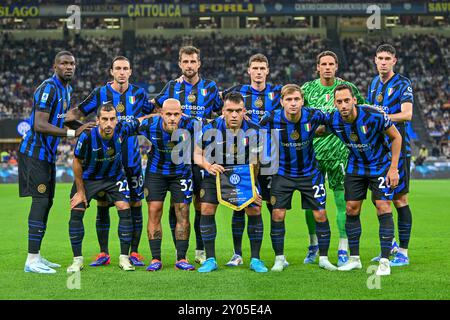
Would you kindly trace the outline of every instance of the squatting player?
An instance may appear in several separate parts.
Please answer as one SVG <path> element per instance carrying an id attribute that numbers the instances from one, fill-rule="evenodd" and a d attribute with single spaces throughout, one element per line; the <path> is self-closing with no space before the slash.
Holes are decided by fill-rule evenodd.
<path id="1" fill-rule="evenodd" d="M 103 86 L 95 88 L 85 100 L 75 109 L 77 118 L 88 115 L 95 112 L 103 103 L 110 102 L 115 106 L 119 120 L 131 121 L 146 114 L 150 114 L 153 110 L 153 106 L 149 103 L 145 90 L 128 82 L 132 72 L 131 64 L 128 58 L 121 56 L 117 56 L 112 61 L 110 67 L 110 73 L 114 80 Z M 122 159 L 130 191 L 130 198 L 131 212 L 133 223 L 133 232 L 130 250 L 130 260 L 134 266 L 145 266 L 142 257 L 138 252 L 138 248 L 142 231 L 142 217 L 143 181 L 143 177 L 140 152 L 137 136 L 129 136 L 122 144 L 123 148 Z M 103 201 L 97 201 L 97 210 L 96 229 L 100 248 L 100 252 L 91 266 L 98 266 L 110 264 L 110 258 L 108 246 L 108 242 L 110 223 L 109 209 L 110 203 Z"/>
<path id="2" fill-rule="evenodd" d="M 326 116 L 322 111 L 303 107 L 303 95 L 299 86 L 294 84 L 284 85 L 281 91 L 281 104 L 283 108 L 274 112 L 262 119 L 260 126 L 270 132 L 275 130 L 279 137 L 277 141 L 271 140 L 271 146 L 278 145 L 278 153 L 271 152 L 272 157 L 278 155 L 279 163 L 278 173 L 274 175 L 271 190 L 271 203 L 273 207 L 271 223 L 271 236 L 272 244 L 275 254 L 275 262 L 272 271 L 282 271 L 288 264 L 284 255 L 285 221 L 286 212 L 291 206 L 293 193 L 297 190 L 301 191 L 303 209 L 309 209 L 313 210 L 320 253 L 319 266 L 330 271 L 338 269 L 328 259 L 328 251 L 330 242 L 331 232 L 325 209 L 326 205 L 326 194 L 323 174 L 319 171 L 313 147 L 313 140 L 317 127 L 325 124 Z"/>
<path id="3" fill-rule="evenodd" d="M 200 195 L 201 199 L 201 215 L 200 226 L 203 240 L 205 247 L 207 259 L 197 271 L 202 272 L 210 272 L 217 269 L 215 246 L 216 230 L 215 214 L 219 203 L 217 198 L 216 175 L 224 172 L 229 165 L 238 164 L 240 159 L 248 165 L 258 151 L 250 141 L 258 140 L 259 125 L 243 118 L 246 112 L 242 95 L 237 92 L 230 92 L 225 97 L 222 111 L 223 117 L 219 117 L 203 127 L 203 142 L 195 146 L 194 158 L 196 163 L 208 172 L 202 183 Z M 251 256 L 250 269 L 256 272 L 267 272 L 268 270 L 260 259 L 260 252 L 263 236 L 263 224 L 260 203 L 254 202 L 244 209 L 248 217 L 248 235 L 250 240 Z M 212 144 L 216 148 L 213 157 L 207 151 Z M 208 137 L 211 129 L 218 134 L 216 138 Z M 240 143 L 236 140 L 243 138 L 244 142 Z"/>
<path id="4" fill-rule="evenodd" d="M 184 115 L 195 117 L 199 119 L 212 119 L 216 113 L 219 113 L 222 106 L 218 88 L 215 82 L 210 80 L 201 78 L 199 74 L 199 70 L 201 66 L 200 51 L 198 48 L 191 46 L 185 46 L 179 49 L 179 59 L 178 64 L 182 73 L 182 77 L 168 82 L 160 94 L 152 101 L 157 107 L 161 107 L 164 101 L 170 98 L 179 99 Z M 201 182 L 205 172 L 200 168 L 194 164 L 192 169 L 194 182 L 194 203 L 195 209 L 194 228 L 196 240 L 195 262 L 201 264 L 205 261 L 205 253 L 200 231 L 200 209 L 199 194 Z M 173 205 L 171 205 L 169 216 L 169 221 L 174 242 L 175 242 L 175 231 L 176 217 Z"/>
<path id="5" fill-rule="evenodd" d="M 412 224 L 412 216 L 407 197 L 409 190 L 411 151 L 410 138 L 407 129 L 408 122 L 412 119 L 413 107 L 413 91 L 411 85 L 411 81 L 407 78 L 393 71 L 393 69 L 397 61 L 395 48 L 389 44 L 379 45 L 376 51 L 375 61 L 379 75 L 372 80 L 368 90 L 368 102 L 386 113 L 394 124 L 402 136 L 403 140 L 398 168 L 400 178 L 399 185 L 394 191 L 394 197 L 393 202 L 398 214 L 398 229 L 400 244 L 400 248 L 391 262 L 391 266 L 402 266 L 409 265 L 408 250 Z M 372 260 L 378 260 L 378 257 Z"/>
<path id="6" fill-rule="evenodd" d="M 161 223 L 164 202 L 167 192 L 170 192 L 176 215 L 175 240 L 177 255 L 176 268 L 182 270 L 195 270 L 194 266 L 187 261 L 186 254 L 189 244 L 190 227 L 189 214 L 189 208 L 193 195 L 193 185 L 191 161 L 192 155 L 190 136 L 193 136 L 195 123 L 201 124 L 196 118 L 183 116 L 180 101 L 169 97 L 162 105 L 161 115 L 144 120 L 139 130 L 140 134 L 144 135 L 153 145 L 149 152 L 144 184 L 148 209 L 148 236 L 152 259 L 146 271 L 157 271 L 162 268 L 161 255 L 162 228 Z M 186 141 L 182 156 L 178 151 L 178 143 Z"/>
<path id="7" fill-rule="evenodd" d="M 346 207 L 344 196 L 344 177 L 348 156 L 348 151 L 344 144 L 334 135 L 318 136 L 314 139 L 314 148 L 320 171 L 327 176 L 329 188 L 333 190 L 335 203 L 337 210 L 337 224 L 339 232 L 338 267 L 348 261 L 348 245 L 347 236 L 345 231 Z M 338 69 L 338 57 L 333 51 L 323 51 L 317 55 L 316 62 L 316 69 L 319 75 L 319 78 L 304 84 L 301 89 L 304 91 L 304 102 L 305 106 L 319 109 L 324 112 L 328 113 L 336 109 L 334 105 L 333 92 L 337 86 L 344 83 L 350 86 L 357 99 L 357 104 L 364 104 L 364 100 L 355 85 L 336 77 L 336 73 Z M 308 249 L 308 253 L 304 260 L 304 263 L 314 263 L 319 249 L 317 245 L 318 241 L 315 232 L 315 222 L 311 210 L 306 210 L 306 220 L 310 236 L 310 245 Z"/>
<path id="8" fill-rule="evenodd" d="M 24 270 L 25 272 L 44 273 L 55 273 L 54 268 L 61 266 L 48 261 L 40 255 L 41 244 L 45 233 L 49 214 L 53 201 L 55 190 L 55 177 L 56 171 L 55 164 L 58 145 L 62 136 L 72 138 L 81 134 L 83 130 L 92 128 L 96 123 L 90 123 L 82 126 L 75 130 L 64 128 L 64 119 L 67 114 L 70 103 L 72 89 L 69 83 L 72 79 L 75 71 L 75 59 L 72 53 L 65 51 L 60 51 L 55 55 L 53 68 L 55 73 L 51 78 L 47 79 L 38 87 L 34 93 L 33 109 L 30 118 L 31 129 L 27 133 L 19 147 L 19 197 L 32 197 L 32 202 L 28 220 L 28 254 Z"/>
<path id="9" fill-rule="evenodd" d="M 401 136 L 387 115 L 372 107 L 356 105 L 357 101 L 353 92 L 352 87 L 346 84 L 336 86 L 334 93 L 334 101 L 338 111 L 334 111 L 328 115 L 327 128 L 335 135 L 344 142 L 350 152 L 345 177 L 345 194 L 347 215 L 346 220 L 346 230 L 350 251 L 350 257 L 346 264 L 342 265 L 338 270 L 345 271 L 362 268 L 359 253 L 359 241 L 361 234 L 360 214 L 363 201 L 366 197 L 368 187 L 371 191 L 376 206 L 379 223 L 379 234 L 381 249 L 381 257 L 376 275 L 390 275 L 390 265 L 388 259 L 394 234 L 394 227 L 391 206 L 394 190 L 398 186 L 399 175 L 397 170 L 402 140 Z M 389 159 L 389 149 L 385 143 L 385 136 L 389 137 L 391 144 L 390 150 L 392 155 Z"/>
<path id="10" fill-rule="evenodd" d="M 273 111 L 281 108 L 280 99 L 281 85 L 275 85 L 266 82 L 269 74 L 269 62 L 266 56 L 260 53 L 253 55 L 249 58 L 247 72 L 250 77 L 250 84 L 238 85 L 225 90 L 221 95 L 224 96 L 230 92 L 240 92 L 244 99 L 244 104 L 247 111 L 247 117 L 253 122 L 258 123 L 267 114 Z M 234 250 L 234 254 L 226 266 L 237 266 L 243 264 L 242 253 L 242 238 L 245 227 L 245 211 L 233 211 L 232 224 L 232 230 Z M 261 188 L 262 198 L 266 203 L 269 212 L 272 213 L 272 206 L 270 203 L 270 189 L 272 182 L 272 175 L 262 175 L 262 171 L 258 176 L 258 181 Z M 260 168 L 269 169 L 263 163 Z"/>
<path id="11" fill-rule="evenodd" d="M 84 230 L 83 219 L 85 211 L 92 198 L 109 203 L 114 203 L 118 211 L 119 219 L 118 234 L 120 241 L 119 267 L 125 271 L 134 271 L 134 266 L 130 263 L 129 252 L 132 239 L 133 228 L 130 205 L 130 193 L 127 180 L 122 163 L 122 143 L 131 135 L 136 135 L 139 123 L 144 118 L 133 119 L 129 122 L 123 121 L 118 122 L 118 114 L 111 101 L 100 106 L 97 111 L 97 121 L 98 127 L 87 133 L 83 133 L 78 140 L 74 153 L 73 169 L 74 175 L 74 182 L 71 193 L 71 212 L 69 224 L 69 232 L 73 255 L 73 263 L 68 267 L 67 272 L 80 272 L 83 268 L 82 243 L 84 236 Z"/>

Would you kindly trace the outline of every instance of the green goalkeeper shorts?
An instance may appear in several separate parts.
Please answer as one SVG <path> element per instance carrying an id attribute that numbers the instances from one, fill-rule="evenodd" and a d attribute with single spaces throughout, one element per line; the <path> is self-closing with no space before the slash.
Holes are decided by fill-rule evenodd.
<path id="1" fill-rule="evenodd" d="M 340 160 L 318 160 L 320 170 L 324 176 L 327 176 L 329 188 L 333 190 L 344 190 L 344 184 L 345 170 L 347 165 L 348 159 L 342 159 Z"/>

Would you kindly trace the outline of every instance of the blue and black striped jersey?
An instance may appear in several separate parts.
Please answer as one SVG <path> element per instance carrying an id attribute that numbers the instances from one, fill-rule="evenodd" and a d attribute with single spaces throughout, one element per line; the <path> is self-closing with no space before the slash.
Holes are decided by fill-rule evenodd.
<path id="1" fill-rule="evenodd" d="M 111 83 L 108 83 L 104 86 L 95 88 L 91 93 L 78 107 L 85 116 L 93 112 L 97 112 L 99 106 L 107 102 L 111 102 L 115 107 L 117 111 L 118 118 L 120 121 L 124 120 L 129 121 L 143 116 L 152 112 L 154 107 L 149 101 L 146 93 L 144 89 L 134 85 L 130 84 L 127 90 L 122 94 L 116 91 L 111 87 Z M 123 142 L 123 154 L 122 159 L 124 167 L 129 168 L 140 166 L 141 162 L 138 139 L 136 136 L 131 136 Z"/>
<path id="2" fill-rule="evenodd" d="M 271 150 L 271 158 L 273 162 L 277 155 L 279 160 L 278 175 L 286 175 L 290 177 L 298 177 L 309 176 L 317 173 L 318 167 L 313 146 L 313 139 L 317 128 L 326 123 L 326 115 L 321 111 L 317 109 L 306 107 L 302 107 L 300 120 L 295 123 L 288 120 L 285 115 L 284 109 L 276 110 L 272 113 L 261 120 L 260 124 L 262 128 L 267 130 L 269 136 L 274 129 L 274 134 L 279 134 L 278 148 L 278 152 Z M 271 142 L 272 147 L 278 145 Z"/>
<path id="3" fill-rule="evenodd" d="M 225 97 L 227 93 L 232 92 L 240 92 L 244 99 L 244 104 L 247 111 L 247 114 L 254 123 L 259 123 L 262 118 L 267 115 L 274 110 L 282 108 L 280 102 L 281 96 L 281 85 L 274 85 L 267 82 L 265 89 L 261 91 L 256 90 L 249 85 L 238 85 L 230 88 L 223 91 L 222 96 Z"/>
<path id="4" fill-rule="evenodd" d="M 83 132 L 80 136 L 74 151 L 74 156 L 82 161 L 83 171 L 83 179 L 88 180 L 98 180 L 110 178 L 116 178 L 120 179 L 124 174 L 122 160 L 122 144 L 129 136 L 138 134 L 139 121 L 136 118 L 129 121 L 119 121 L 115 129 L 113 138 L 106 140 L 101 137 L 98 126 L 88 132 Z"/>
<path id="5" fill-rule="evenodd" d="M 355 106 L 357 113 L 357 117 L 353 123 L 345 122 L 338 111 L 334 111 L 327 116 L 327 126 L 331 132 L 341 139 L 348 148 L 350 152 L 346 172 L 348 174 L 366 176 L 372 177 L 381 175 L 390 165 L 389 149 L 385 141 L 385 136 L 384 132 L 393 125 L 387 115 L 372 107 L 361 105 L 363 106 Z"/>
<path id="6" fill-rule="evenodd" d="M 191 138 L 195 139 L 195 132 L 197 128 L 199 132 L 201 123 L 197 118 L 182 116 L 178 128 L 174 133 L 174 139 L 179 138 L 172 142 L 172 134 L 163 129 L 163 120 L 161 116 L 154 116 L 143 121 L 139 129 L 139 133 L 147 138 L 153 144 L 148 154 L 148 161 L 146 169 L 146 173 L 156 173 L 166 175 L 184 174 L 189 170 L 191 170 L 192 148 Z M 188 141 L 191 143 L 183 143 L 182 147 L 186 147 L 186 149 L 179 148 L 178 145 L 178 143 Z M 177 159 L 176 164 L 173 160 L 172 155 Z M 188 155 L 182 153 L 184 151 L 188 152 Z M 178 148 L 180 149 L 180 152 L 177 152 Z M 175 151 L 173 149 L 177 147 Z"/>
<path id="7" fill-rule="evenodd" d="M 31 128 L 22 140 L 19 151 L 27 156 L 52 163 L 56 162 L 57 147 L 60 141 L 60 137 L 43 134 L 35 132 L 34 128 L 36 112 L 42 112 L 49 113 L 49 118 L 48 123 L 59 128 L 63 128 L 64 119 L 70 105 L 70 97 L 72 90 L 70 85 L 63 86 L 55 73 L 51 78 L 47 79 L 38 87 L 34 93 L 34 98 L 32 112 L 29 121 Z"/>
<path id="8" fill-rule="evenodd" d="M 200 79 L 197 83 L 193 85 L 185 81 L 179 83 L 174 80 L 169 81 L 158 96 L 155 99 L 156 105 L 160 108 L 166 99 L 173 98 L 180 101 L 183 112 L 185 115 L 195 117 L 199 119 L 213 119 L 213 112 L 218 113 L 221 109 L 223 104 L 220 98 L 218 87 L 214 81 L 204 79 Z"/>
<path id="9" fill-rule="evenodd" d="M 374 78 L 369 86 L 367 99 L 370 104 L 378 108 L 382 109 L 385 113 L 390 114 L 401 113 L 401 103 L 414 102 L 413 92 L 410 80 L 407 78 L 399 74 L 394 74 L 394 76 L 385 83 L 382 83 L 379 75 Z M 410 121 L 400 123 L 394 122 L 394 124 L 400 133 L 403 139 L 402 144 L 401 155 L 409 157 L 411 156 L 411 148 L 410 139 L 407 128 L 410 124 Z M 387 139 L 388 144 L 390 145 L 390 143 Z"/>
<path id="10" fill-rule="evenodd" d="M 234 135 L 232 130 L 227 129 L 226 122 L 223 117 L 218 117 L 203 127 L 202 132 L 202 139 L 198 144 L 205 152 L 205 157 L 208 162 L 220 164 L 224 167 L 241 164 L 256 164 L 259 158 L 259 132 L 260 126 L 252 121 L 242 120 L 241 130 L 237 131 Z M 207 171 L 204 176 L 208 176 Z"/>

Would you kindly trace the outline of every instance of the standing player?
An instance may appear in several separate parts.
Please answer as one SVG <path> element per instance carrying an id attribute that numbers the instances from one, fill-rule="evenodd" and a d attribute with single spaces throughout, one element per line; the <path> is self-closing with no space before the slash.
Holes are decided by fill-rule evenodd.
<path id="1" fill-rule="evenodd" d="M 179 100 L 184 114 L 190 116 L 200 119 L 212 119 L 215 113 L 220 112 L 222 105 L 217 84 L 213 81 L 201 78 L 199 74 L 199 70 L 201 66 L 200 54 L 200 50 L 192 46 L 185 46 L 179 49 L 179 59 L 178 64 L 182 73 L 182 77 L 176 80 L 172 80 L 168 82 L 162 91 L 152 102 L 160 109 L 165 100 L 172 98 Z M 199 194 L 201 182 L 205 172 L 196 165 L 193 165 L 195 217 L 194 222 L 194 228 L 196 240 L 195 262 L 201 264 L 205 261 L 205 253 L 200 231 L 200 209 Z M 173 239 L 175 243 L 175 231 L 176 217 L 174 208 L 171 204 L 169 215 L 169 220 Z"/>
<path id="2" fill-rule="evenodd" d="M 398 168 L 400 178 L 399 185 L 394 191 L 394 197 L 393 202 L 398 214 L 398 227 L 400 247 L 394 258 L 391 262 L 391 266 L 402 266 L 409 265 L 408 248 L 412 224 L 412 216 L 407 197 L 409 189 L 411 153 L 410 138 L 408 134 L 407 127 L 412 118 L 413 108 L 413 91 L 411 85 L 411 81 L 407 78 L 393 71 L 395 65 L 397 61 L 395 48 L 389 44 L 379 45 L 376 51 L 375 61 L 379 75 L 374 78 L 369 86 L 368 95 L 368 102 L 386 113 L 394 124 L 402 136 L 403 140 Z M 392 246 L 396 246 L 395 239 Z M 378 257 L 372 260 L 378 260 Z"/>
<path id="3" fill-rule="evenodd" d="M 118 120 L 122 120 L 131 121 L 136 118 L 152 112 L 153 108 L 149 102 L 145 90 L 128 82 L 132 72 L 131 65 L 129 59 L 123 56 L 117 56 L 112 60 L 110 68 L 110 73 L 113 77 L 113 81 L 108 83 L 104 86 L 96 88 L 91 93 L 78 107 L 75 112 L 77 118 L 95 112 L 103 104 L 110 101 L 114 106 L 118 115 Z M 131 136 L 124 140 L 123 147 L 122 159 L 130 191 L 130 198 L 131 212 L 133 223 L 133 233 L 131 246 L 130 260 L 134 266 L 145 266 L 142 257 L 138 252 L 138 248 L 142 231 L 142 212 L 143 186 L 143 178 L 139 145 L 137 136 Z M 100 252 L 91 266 L 98 266 L 110 264 L 110 257 L 108 247 L 108 240 L 110 224 L 109 208 L 110 204 L 104 201 L 97 201 L 97 212 L 96 227 L 98 239 L 100 247 Z"/>
<path id="4" fill-rule="evenodd" d="M 65 51 L 59 51 L 55 57 L 53 67 L 55 74 L 44 82 L 35 90 L 33 108 L 30 118 L 31 129 L 27 133 L 20 145 L 19 152 L 19 197 L 33 197 L 28 222 L 28 256 L 24 267 L 24 272 L 47 273 L 55 273 L 54 268 L 61 266 L 48 261 L 40 255 L 41 243 L 45 233 L 49 213 L 52 206 L 55 190 L 55 176 L 56 170 L 55 165 L 57 149 L 61 137 L 67 137 L 72 138 L 79 135 L 86 129 L 90 128 L 95 124 L 87 124 L 75 130 L 63 128 L 64 119 L 68 111 L 72 89 L 69 84 L 75 72 L 75 59 L 72 53 Z"/>
<path id="5" fill-rule="evenodd" d="M 74 153 L 73 170 L 75 179 L 71 193 L 71 214 L 69 224 L 69 233 L 74 257 L 72 265 L 68 266 L 67 273 L 78 272 L 83 269 L 82 243 L 84 236 L 84 228 L 83 221 L 84 213 L 92 198 L 109 203 L 113 202 L 118 211 L 119 219 L 118 233 L 120 241 L 119 267 L 125 271 L 134 271 L 134 266 L 130 263 L 129 252 L 132 239 L 133 227 L 129 202 L 130 196 L 127 179 L 123 169 L 122 160 L 122 143 L 132 134 L 136 135 L 139 124 L 138 119 L 133 119 L 129 122 L 123 121 L 118 122 L 117 112 L 112 103 L 110 102 L 100 106 L 97 111 L 97 121 L 98 127 L 87 133 L 83 133 L 78 140 Z"/>
<path id="6" fill-rule="evenodd" d="M 275 130 L 279 135 L 279 141 L 271 141 L 271 145 L 278 145 L 279 170 L 273 177 L 271 192 L 271 202 L 273 209 L 271 223 L 271 238 L 276 257 L 272 271 L 282 271 L 288 264 L 284 255 L 285 221 L 286 211 L 290 209 L 293 194 L 297 189 L 301 192 L 303 209 L 312 209 L 317 224 L 316 231 L 320 250 L 319 267 L 329 270 L 337 270 L 336 266 L 332 265 L 328 259 L 328 251 L 330 242 L 331 232 L 325 209 L 326 193 L 324 186 L 324 177 L 318 168 L 313 147 L 313 139 L 317 128 L 326 123 L 325 114 L 319 110 L 303 107 L 303 95 L 299 86 L 292 84 L 288 84 L 281 89 L 281 102 L 283 109 L 275 111 L 261 120 L 261 127 L 270 131 Z"/>
<path id="7" fill-rule="evenodd" d="M 335 203 L 337 210 L 337 224 L 339 232 L 338 267 L 342 265 L 348 261 L 348 242 L 345 230 L 346 209 L 346 205 L 344 197 L 344 177 L 348 156 L 348 151 L 344 144 L 334 135 L 323 136 L 319 136 L 314 139 L 314 147 L 320 170 L 324 176 L 327 175 L 329 188 L 333 190 Z M 364 100 L 355 85 L 335 77 L 338 67 L 338 57 L 333 51 L 325 51 L 318 54 L 316 61 L 316 68 L 320 78 L 306 83 L 301 87 L 304 92 L 304 102 L 305 106 L 319 109 L 324 112 L 328 113 L 336 109 L 334 105 L 333 92 L 337 86 L 344 83 L 350 86 L 357 99 L 358 104 L 364 104 Z M 310 244 L 304 264 L 314 263 L 319 249 L 318 242 L 315 231 L 315 221 L 311 210 L 306 210 L 306 220 L 310 236 Z"/>
<path id="8" fill-rule="evenodd" d="M 238 163 L 239 159 L 243 156 L 245 164 L 249 164 L 258 150 L 252 147 L 252 143 L 239 143 L 237 139 L 248 137 L 248 141 L 258 140 L 259 125 L 244 119 L 245 111 L 244 101 L 241 93 L 231 92 L 225 96 L 222 112 L 223 116 L 217 118 L 203 128 L 204 140 L 203 146 L 196 145 L 194 154 L 195 162 L 208 172 L 203 181 L 200 194 L 201 198 L 201 218 L 200 225 L 203 239 L 205 246 L 207 259 L 198 272 L 210 272 L 217 269 L 215 247 L 216 229 L 215 214 L 219 203 L 217 196 L 216 175 L 224 172 L 228 166 Z M 260 259 L 260 251 L 263 235 L 263 224 L 260 204 L 252 203 L 245 210 L 249 220 L 248 227 L 248 235 L 250 240 L 251 254 L 250 269 L 256 272 L 267 272 L 268 270 Z M 219 137 L 212 141 L 205 136 L 210 131 L 220 133 Z M 214 159 L 207 153 L 211 146 L 215 145 Z"/>
<path id="9" fill-rule="evenodd" d="M 266 82 L 269 74 L 269 63 L 267 57 L 262 54 L 256 54 L 249 57 L 247 73 L 250 75 L 250 84 L 235 86 L 224 91 L 221 96 L 225 96 L 228 92 L 240 92 L 244 99 L 244 105 L 247 111 L 247 116 L 251 121 L 258 123 L 267 114 L 277 109 L 281 109 L 280 98 L 281 85 L 274 85 Z M 226 266 L 237 266 L 243 264 L 242 253 L 242 238 L 245 227 L 245 211 L 233 211 L 232 224 L 232 230 L 234 250 L 234 254 Z M 272 214 L 272 206 L 270 203 L 270 189 L 272 181 L 272 175 L 258 175 L 258 181 L 261 188 L 262 197 L 265 201 L 270 214 Z M 260 167 L 268 169 L 264 164 Z"/>
<path id="10" fill-rule="evenodd" d="M 327 126 L 331 132 L 344 142 L 350 152 L 344 183 L 347 215 L 346 220 L 346 229 L 350 250 L 350 257 L 346 264 L 342 265 L 338 270 L 345 271 L 362 268 L 359 253 L 359 242 L 361 234 L 360 214 L 363 201 L 366 197 L 368 187 L 372 192 L 372 197 L 376 206 L 379 223 L 379 234 L 381 250 L 381 257 L 376 274 L 380 276 L 390 274 L 389 254 L 394 233 L 394 226 L 392 217 L 391 202 L 394 191 L 398 184 L 399 176 L 397 168 L 402 140 L 401 136 L 387 115 L 371 107 L 356 105 L 357 100 L 350 85 L 342 84 L 335 88 L 334 95 L 335 106 L 339 109 L 329 114 Z M 389 158 L 389 149 L 384 142 L 387 135 L 391 141 L 390 150 L 393 158 Z"/>
<path id="11" fill-rule="evenodd" d="M 192 171 L 190 163 L 192 156 L 191 146 L 188 142 L 188 148 L 183 151 L 183 155 L 179 157 L 178 146 L 178 142 L 186 141 L 190 142 L 187 136 L 194 132 L 194 127 L 197 122 L 195 118 L 183 116 L 180 101 L 170 98 L 163 102 L 160 116 L 156 116 L 144 121 L 139 130 L 153 145 L 149 153 L 145 177 L 145 191 L 148 204 L 148 236 L 152 259 L 146 271 L 157 271 L 162 269 L 161 254 L 162 229 L 161 222 L 163 211 L 163 205 L 167 192 L 170 191 L 176 215 L 175 242 L 177 253 L 177 260 L 175 267 L 181 270 L 195 270 L 194 266 L 189 263 L 186 258 L 186 253 L 188 249 L 190 232 L 189 207 L 192 200 L 193 185 L 192 176 Z"/>

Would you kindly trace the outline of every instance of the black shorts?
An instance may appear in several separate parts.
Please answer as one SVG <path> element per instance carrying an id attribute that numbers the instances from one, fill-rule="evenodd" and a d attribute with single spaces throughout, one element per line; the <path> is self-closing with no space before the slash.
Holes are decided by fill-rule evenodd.
<path id="1" fill-rule="evenodd" d="M 304 209 L 321 210 L 326 208 L 326 192 L 324 184 L 324 178 L 322 173 L 318 172 L 315 175 L 296 178 L 286 176 L 276 175 L 273 176 L 271 190 L 271 203 L 274 209 L 286 209 L 288 210 L 292 208 L 292 200 L 293 194 L 296 190 L 300 191 L 301 195 L 302 208 Z"/>
<path id="2" fill-rule="evenodd" d="M 184 203 L 188 204 L 192 203 L 193 191 L 192 170 L 188 170 L 185 174 L 171 175 L 165 175 L 147 172 L 146 175 L 144 185 L 144 191 L 147 202 L 154 201 L 164 201 L 168 190 L 171 194 L 172 203 Z"/>
<path id="3" fill-rule="evenodd" d="M 401 157 L 399 160 L 398 168 L 399 172 L 399 182 L 398 186 L 394 189 L 394 195 L 401 194 L 405 194 L 409 193 L 410 171 L 411 157 Z"/>
<path id="4" fill-rule="evenodd" d="M 55 191 L 56 171 L 56 167 L 54 163 L 50 163 L 46 161 L 30 157 L 19 152 L 18 155 L 19 195 L 21 197 L 29 197 L 27 196 L 36 197 L 47 198 L 51 200 L 54 198 Z"/>
<path id="5" fill-rule="evenodd" d="M 193 181 L 193 192 L 195 196 L 199 195 L 201 188 L 202 180 L 203 180 L 205 176 L 206 170 L 197 165 L 193 165 L 192 167 Z"/>
<path id="6" fill-rule="evenodd" d="M 144 197 L 144 191 L 143 187 L 144 183 L 144 178 L 142 170 L 142 168 L 139 164 L 138 166 L 125 168 L 125 172 L 128 183 L 128 184 L 130 191 L 130 201 L 132 202 L 136 202 L 140 201 L 145 198 Z"/>
<path id="7" fill-rule="evenodd" d="M 366 199 L 367 195 L 367 191 L 369 188 L 372 192 L 372 200 L 392 200 L 394 192 L 390 187 L 386 186 L 385 178 L 387 173 L 387 171 L 381 175 L 377 177 L 373 177 L 360 175 L 356 175 L 346 174 L 344 183 L 345 193 L 345 201 L 360 201 Z"/>
<path id="8" fill-rule="evenodd" d="M 128 182 L 126 178 L 107 178 L 109 179 L 95 180 L 83 180 L 87 201 L 89 207 L 89 202 L 93 199 L 100 201 L 108 201 L 112 206 L 115 202 L 119 201 L 130 202 L 130 192 L 128 186 Z M 74 183 L 71 190 L 70 199 L 74 196 L 77 191 L 75 183 Z"/>
<path id="9" fill-rule="evenodd" d="M 265 201 L 270 201 L 270 191 L 272 183 L 273 177 L 272 175 L 259 175 L 257 179 L 258 179 L 259 187 L 260 185 L 262 199 Z"/>

